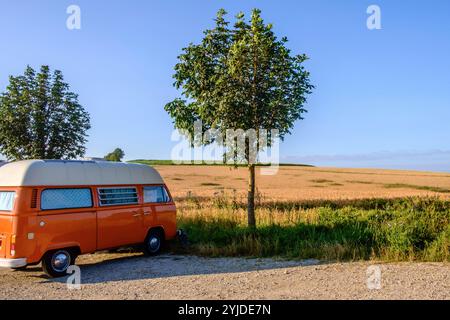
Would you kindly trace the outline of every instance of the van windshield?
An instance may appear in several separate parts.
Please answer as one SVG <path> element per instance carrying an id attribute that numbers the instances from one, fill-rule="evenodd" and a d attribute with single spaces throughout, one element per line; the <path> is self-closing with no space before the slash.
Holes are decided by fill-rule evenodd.
<path id="1" fill-rule="evenodd" d="M 14 204 L 15 196 L 15 192 L 11 191 L 0 191 L 0 211 L 12 211 Z"/>

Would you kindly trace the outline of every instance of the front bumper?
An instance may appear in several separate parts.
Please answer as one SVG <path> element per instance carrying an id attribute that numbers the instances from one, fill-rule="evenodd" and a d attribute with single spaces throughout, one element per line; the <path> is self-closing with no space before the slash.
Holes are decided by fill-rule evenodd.
<path id="1" fill-rule="evenodd" d="M 27 265 L 27 263 L 26 258 L 10 259 L 0 258 L 0 267 L 9 268 L 17 268 L 22 267 Z"/>

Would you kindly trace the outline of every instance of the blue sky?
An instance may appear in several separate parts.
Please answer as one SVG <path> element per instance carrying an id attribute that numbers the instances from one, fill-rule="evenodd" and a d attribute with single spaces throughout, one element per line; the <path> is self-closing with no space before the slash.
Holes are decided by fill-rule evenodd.
<path id="1" fill-rule="evenodd" d="M 163 105 L 179 95 L 172 86 L 173 67 L 182 48 L 190 42 L 198 42 L 204 29 L 212 27 L 216 11 L 223 6 L 230 14 L 230 19 L 241 10 L 248 14 L 253 7 L 261 8 L 264 21 L 273 23 L 276 34 L 289 38 L 289 46 L 294 53 L 305 53 L 311 58 L 306 64 L 316 88 L 307 105 L 308 113 L 303 121 L 296 123 L 293 133 L 281 146 L 281 160 L 331 166 L 395 168 L 450 171 L 450 18 L 450 1 L 310 0 L 274 1 L 196 0 L 100 1 L 64 0 L 44 1 L 8 1 L 0 0 L 0 92 L 6 88 L 8 76 L 21 74 L 28 63 L 36 69 L 43 64 L 62 70 L 73 91 L 79 94 L 80 101 L 90 113 L 93 127 L 90 131 L 87 156 L 102 156 L 119 145 L 126 151 L 127 158 L 168 159 L 175 143 L 170 140 L 172 129 L 171 120 L 163 109 Z M 67 30 L 66 25 L 66 9 L 71 3 L 81 7 L 81 30 Z M 380 5 L 382 15 L 382 30 L 367 30 L 367 7 L 372 4 Z"/>

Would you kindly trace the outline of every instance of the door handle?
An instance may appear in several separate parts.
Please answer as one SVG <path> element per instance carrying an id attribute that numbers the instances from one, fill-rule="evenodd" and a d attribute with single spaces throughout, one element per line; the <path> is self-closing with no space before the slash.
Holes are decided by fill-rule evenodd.
<path id="1" fill-rule="evenodd" d="M 139 211 L 134 211 L 133 214 L 134 212 L 133 217 L 137 217 L 141 216 L 141 213 L 137 212 Z"/>
<path id="2" fill-rule="evenodd" d="M 152 213 L 149 211 L 144 211 L 144 215 L 149 215 Z"/>

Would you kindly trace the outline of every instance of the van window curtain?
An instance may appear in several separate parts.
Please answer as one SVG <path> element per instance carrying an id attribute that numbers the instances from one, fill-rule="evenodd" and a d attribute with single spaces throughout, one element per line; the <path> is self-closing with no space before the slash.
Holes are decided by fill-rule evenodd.
<path id="1" fill-rule="evenodd" d="M 92 200 L 91 189 L 47 189 L 42 192 L 41 197 L 41 209 L 44 210 L 68 209 L 79 208 L 88 208 L 93 206 Z"/>
<path id="2" fill-rule="evenodd" d="M 16 192 L 0 191 L 0 211 L 12 211 L 14 205 L 15 193 Z"/>

